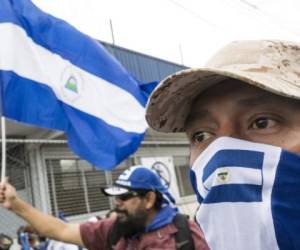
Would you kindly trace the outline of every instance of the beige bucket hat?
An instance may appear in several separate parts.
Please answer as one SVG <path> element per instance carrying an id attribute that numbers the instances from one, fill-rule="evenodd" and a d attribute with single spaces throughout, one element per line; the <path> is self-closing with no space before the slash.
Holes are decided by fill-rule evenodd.
<path id="1" fill-rule="evenodd" d="M 153 92 L 148 101 L 146 111 L 146 119 L 150 127 L 158 131 L 165 132 L 183 132 L 185 122 L 194 99 L 202 92 L 209 87 L 230 78 L 239 80 L 282 96 L 293 98 L 300 99 L 300 44 L 286 41 L 281 41 L 261 40 L 259 41 L 240 41 L 234 42 L 226 46 L 217 53 L 207 64 L 205 68 L 199 68 L 180 71 L 168 77 L 161 82 Z"/>

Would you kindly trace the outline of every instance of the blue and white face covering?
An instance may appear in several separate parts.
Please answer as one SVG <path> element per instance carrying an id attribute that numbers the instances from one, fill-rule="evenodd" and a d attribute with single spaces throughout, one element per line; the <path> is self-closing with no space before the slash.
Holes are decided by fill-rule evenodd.
<path id="1" fill-rule="evenodd" d="M 280 249 L 289 250 L 300 250 L 300 156 L 271 145 L 250 142 L 222 136 L 209 145 L 199 156 L 194 163 L 191 170 L 191 180 L 198 199 L 201 204 L 196 216 L 197 220 L 203 231 L 208 244 L 211 250 L 273 250 Z"/>

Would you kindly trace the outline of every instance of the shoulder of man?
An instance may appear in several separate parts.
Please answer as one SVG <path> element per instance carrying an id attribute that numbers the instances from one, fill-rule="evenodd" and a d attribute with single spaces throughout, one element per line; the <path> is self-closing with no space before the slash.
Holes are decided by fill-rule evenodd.
<path id="1" fill-rule="evenodd" d="M 96 222 L 90 222 L 82 223 L 80 226 L 80 231 L 81 237 L 85 247 L 90 250 L 105 250 L 106 248 L 106 244 L 108 236 L 112 228 L 115 221 L 116 220 L 108 219 L 103 219 Z M 101 244 L 98 243 L 101 242 Z"/>
<path id="2" fill-rule="evenodd" d="M 188 221 L 189 227 L 194 244 L 194 249 L 201 250 L 209 250 L 209 248 L 207 244 L 202 230 L 200 226 L 194 221 L 190 219 Z"/>
<path id="3" fill-rule="evenodd" d="M 194 239 L 192 235 L 191 227 L 193 226 L 189 221 L 189 216 L 184 214 L 178 213 L 174 218 L 173 223 L 177 229 L 177 231 L 174 236 L 175 238 L 176 245 L 176 249 L 185 250 L 193 250 L 195 249 L 194 244 Z"/>

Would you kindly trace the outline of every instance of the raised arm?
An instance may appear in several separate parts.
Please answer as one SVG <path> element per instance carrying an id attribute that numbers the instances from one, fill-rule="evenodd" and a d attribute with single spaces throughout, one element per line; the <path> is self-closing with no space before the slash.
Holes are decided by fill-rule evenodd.
<path id="1" fill-rule="evenodd" d="M 66 223 L 59 219 L 53 216 L 44 213 L 38 210 L 18 197 L 15 188 L 6 181 L 0 182 L 0 204 L 5 208 L 10 210 L 25 220 L 37 230 L 40 234 L 49 238 L 64 242 L 71 243 L 81 246 L 83 246 L 83 244 L 80 233 L 79 224 Z"/>

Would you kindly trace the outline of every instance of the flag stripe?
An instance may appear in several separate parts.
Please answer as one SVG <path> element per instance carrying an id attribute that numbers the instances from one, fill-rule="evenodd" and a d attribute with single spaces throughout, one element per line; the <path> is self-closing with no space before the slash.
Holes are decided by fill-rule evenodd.
<path id="1" fill-rule="evenodd" d="M 244 167 L 258 169 L 262 169 L 263 163 L 264 154 L 262 152 L 243 150 L 220 150 L 212 157 L 204 168 L 203 171 L 202 181 L 205 182 L 206 180 L 217 168 L 222 167 Z M 240 157 L 235 157 L 238 155 Z"/>
<path id="2" fill-rule="evenodd" d="M 262 170 L 240 167 L 226 167 L 224 168 L 219 168 L 214 171 L 206 180 L 203 184 L 204 184 L 205 188 L 209 190 L 214 186 L 222 185 L 235 184 L 245 184 L 262 185 L 263 180 L 262 175 Z M 221 179 L 218 175 L 223 173 L 227 174 L 226 175 L 224 180 Z"/>
<path id="3" fill-rule="evenodd" d="M 70 106 L 66 105 L 64 107 L 69 117 L 71 126 L 69 128 L 67 136 L 69 145 L 75 153 L 84 159 L 105 170 L 110 170 L 117 165 L 123 160 L 127 158 L 136 151 L 144 137 L 145 133 L 133 133 L 126 132 L 119 128 L 108 125 L 102 120 L 90 116 L 83 112 L 76 110 Z M 95 152 L 92 154 L 89 152 Z"/>
<path id="4" fill-rule="evenodd" d="M 13 71 L 24 78 L 30 79 L 38 84 L 47 84 L 54 92 L 58 99 L 75 108 L 106 121 L 106 123 L 130 132 L 142 133 L 146 130 L 147 126 L 144 116 L 144 107 L 130 94 L 122 89 L 79 68 L 57 55 L 34 43 L 26 34 L 23 29 L 15 25 L 3 22 L 0 26 L 1 43 L 0 52 L 2 56 L 1 65 L 1 69 Z M 64 86 L 72 75 L 77 82 L 78 93 L 68 89 Z M 119 98 L 111 98 L 115 96 Z"/>
<path id="5" fill-rule="evenodd" d="M 42 127 L 68 131 L 68 141 L 69 145 L 76 154 L 83 158 L 104 169 L 110 170 L 112 166 L 117 165 L 120 160 L 135 152 L 145 134 L 129 133 L 119 128 L 108 125 L 102 120 L 94 117 L 78 110 L 71 106 L 59 101 L 51 90 L 47 85 L 39 84 L 27 79 L 22 78 L 12 72 L 0 71 L 1 77 L 4 81 L 4 97 L 5 116 L 16 120 Z M 112 140 L 112 138 L 118 138 L 118 140 Z M 94 155 L 89 152 L 96 152 Z M 101 133 L 98 132 L 101 127 Z M 17 100 L 15 96 L 19 97 Z"/>
<path id="6" fill-rule="evenodd" d="M 283 151 L 281 155 L 276 174 L 274 182 L 274 186 L 272 192 L 272 197 L 271 201 L 272 207 L 272 214 L 274 219 L 274 223 L 275 231 L 277 237 L 277 241 L 280 249 L 288 250 L 291 249 L 300 249 L 300 240 L 299 236 L 300 228 L 300 194 L 300 184 L 299 155 L 293 154 L 286 151 Z"/>
<path id="7" fill-rule="evenodd" d="M 224 185 L 214 186 L 203 201 L 203 203 L 210 203 L 231 202 L 257 202 L 262 201 L 262 186 L 260 185 L 237 184 L 236 184 L 231 184 L 227 185 Z"/>
<path id="8" fill-rule="evenodd" d="M 45 13 L 32 4 L 28 4 L 28 1 L 1 1 L 0 22 L 8 22 L 13 23 L 21 27 L 26 27 L 25 31 L 32 39 L 36 43 L 69 61 L 74 65 L 119 87 L 125 90 L 137 99 L 140 104 L 145 106 L 146 102 L 145 98 L 141 92 L 138 84 L 119 62 L 112 57 L 103 47 L 98 41 L 80 32 L 64 21 Z"/>
<path id="9" fill-rule="evenodd" d="M 198 186 L 196 174 L 194 170 L 190 169 L 189 174 L 190 181 L 193 189 L 196 195 L 197 199 L 200 205 L 202 203 L 203 199 L 204 196 L 199 193 L 199 188 L 198 190 L 199 184 Z"/>
<path id="10" fill-rule="evenodd" d="M 4 115 L 9 118 L 26 123 L 27 123 L 46 128 L 66 131 L 69 126 L 69 121 L 63 109 L 63 103 L 59 101 L 52 90 L 46 85 L 34 82 L 25 78 L 20 77 L 13 72 L 9 71 L 0 71 L 2 83 L 3 83 L 4 105 Z"/>

